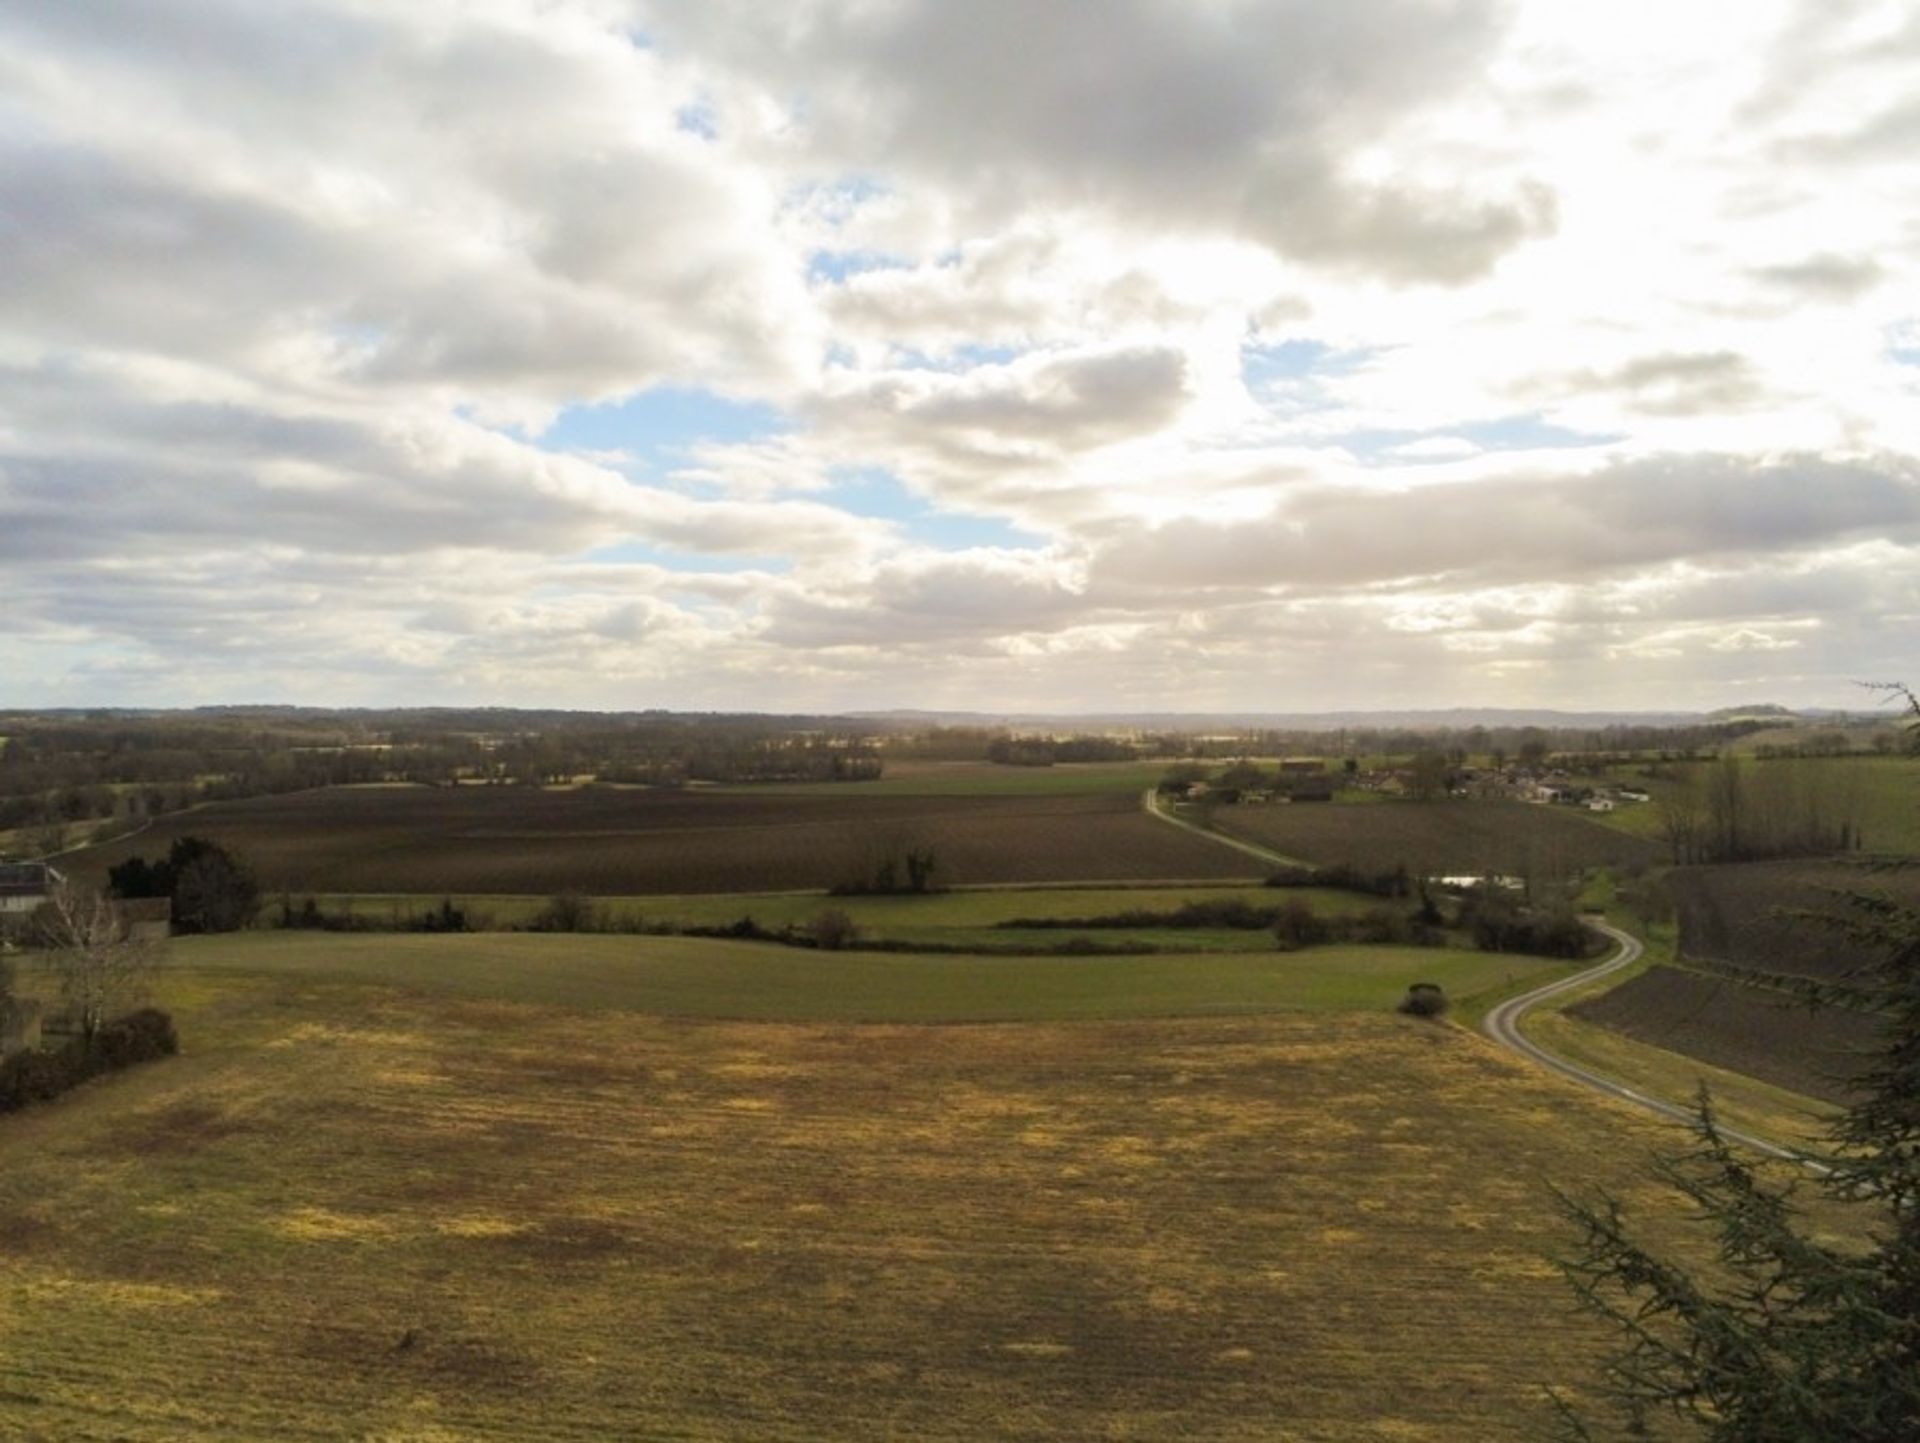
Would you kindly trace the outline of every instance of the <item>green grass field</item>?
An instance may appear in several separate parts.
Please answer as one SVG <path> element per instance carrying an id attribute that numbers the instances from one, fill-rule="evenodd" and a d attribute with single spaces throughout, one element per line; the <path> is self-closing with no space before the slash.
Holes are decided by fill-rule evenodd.
<path id="1" fill-rule="evenodd" d="M 844 910 L 870 939 L 986 951 L 1033 951 L 1077 937 L 1107 943 L 1135 940 L 1191 951 L 1271 951 L 1275 943 L 1266 930 L 1215 930 L 1019 929 L 1001 925 L 1015 921 L 1090 918 L 1134 910 L 1171 911 L 1188 902 L 1238 900 L 1264 908 L 1299 899 L 1324 916 L 1350 915 L 1380 904 L 1378 899 L 1326 889 L 1269 889 L 1258 886 L 1219 884 L 1114 888 L 1049 887 L 968 889 L 924 895 L 829 897 L 817 892 L 682 895 L 593 898 L 599 916 L 612 921 L 674 927 L 725 926 L 747 916 L 768 929 L 803 925 L 829 908 Z M 332 894 L 315 899 L 329 913 L 346 912 L 397 928 L 451 900 L 480 930 L 525 926 L 551 899 L 532 895 L 442 897 L 413 894 Z M 265 909 L 269 922 L 278 913 L 278 900 Z"/>
<path id="2" fill-rule="evenodd" d="M 1463 1005 L 1481 991 L 1563 974 L 1566 963 L 1455 950 L 1334 946 L 1305 951 L 1080 958 L 905 956 L 869 953 L 824 953 L 768 944 L 691 938 L 520 934 L 435 935 L 252 933 L 176 940 L 173 965 L 185 969 L 345 979 L 529 1003 L 712 1018 L 908 1022 L 1201 1016 L 1292 1009 L 1391 1010 L 1414 981 L 1435 981 Z"/>
<path id="3" fill-rule="evenodd" d="M 1403 976 L 1333 952 L 1214 965 L 972 964 L 972 972 L 899 960 L 768 958 L 756 949 L 681 942 L 649 965 L 626 939 L 526 938 L 478 952 L 474 938 L 234 938 L 181 946 L 158 996 L 180 1020 L 184 1052 L 0 1121 L 0 1437 L 80 1443 L 274 1439 L 574 1443 L 620 1438 L 715 1440 L 1387 1439 L 1469 1443 L 1540 1436 L 1546 1382 L 1580 1391 L 1600 1348 L 1550 1261 L 1570 1244 L 1546 1188 L 1609 1185 L 1664 1239 L 1684 1211 L 1646 1182 L 1640 1159 L 1667 1131 L 1510 1057 L 1463 1029 L 1396 1017 L 1379 1003 Z M 1184 1010 L 1354 1001 L 1362 1010 L 941 1027 L 818 1020 L 872 1010 L 923 1016 Z M 649 1015 L 677 1000 L 683 1008 L 795 1008 L 805 1022 L 729 1022 Z"/>
<path id="4" fill-rule="evenodd" d="M 1786 765 L 1818 768 L 1824 790 L 1837 806 L 1843 798 L 1862 829 L 1866 851 L 1920 856 L 1920 758 L 1861 756 L 1784 762 L 1749 761 L 1752 766 Z M 1610 814 L 1590 814 L 1598 824 L 1664 846 L 1661 799 L 1675 790 L 1675 782 L 1646 779 L 1630 768 L 1610 780 L 1648 789 L 1652 802 L 1621 808 Z"/>

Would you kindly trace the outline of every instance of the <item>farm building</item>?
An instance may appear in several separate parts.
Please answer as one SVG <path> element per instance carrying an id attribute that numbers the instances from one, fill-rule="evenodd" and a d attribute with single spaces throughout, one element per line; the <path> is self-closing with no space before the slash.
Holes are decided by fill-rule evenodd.
<path id="1" fill-rule="evenodd" d="M 47 900 L 54 886 L 64 879 L 55 869 L 43 863 L 0 863 L 0 914 L 30 914 Z"/>
<path id="2" fill-rule="evenodd" d="M 167 897 L 122 899 L 114 902 L 115 913 L 130 940 L 163 940 L 171 935 L 172 899 Z"/>

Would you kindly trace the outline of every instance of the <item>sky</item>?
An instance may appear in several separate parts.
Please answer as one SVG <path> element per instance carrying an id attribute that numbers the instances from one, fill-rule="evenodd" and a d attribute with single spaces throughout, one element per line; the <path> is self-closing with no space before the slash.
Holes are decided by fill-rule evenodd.
<path id="1" fill-rule="evenodd" d="M 1870 707 L 1855 681 L 1920 679 L 1920 9 L 1903 3 L 1500 0 L 385 0 L 12 0 L 0 10 L 0 705 L 445 704 L 701 709 L 1274 710 L 1478 705 L 1685 711 L 1746 703 Z"/>

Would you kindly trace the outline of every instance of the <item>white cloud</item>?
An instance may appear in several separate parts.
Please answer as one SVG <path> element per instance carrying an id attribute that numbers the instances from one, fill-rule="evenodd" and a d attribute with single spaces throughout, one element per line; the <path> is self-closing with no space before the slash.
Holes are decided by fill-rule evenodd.
<path id="1" fill-rule="evenodd" d="M 1077 0 L 1048 6 L 852 0 L 427 0 L 406 6 L 26 0 L 0 12 L 0 592 L 9 701 L 568 699 L 582 704 L 1314 706 L 1436 699 L 1705 706 L 1772 686 L 1843 705 L 1850 677 L 1900 674 L 1920 576 L 1920 184 L 1910 163 L 1920 32 L 1908 5 L 1787 3 L 1692 12 L 1644 0 L 1588 11 L 1547 0 Z M 772 435 L 715 419 L 561 445 L 565 409 L 667 386 L 770 404 L 786 423 Z"/>

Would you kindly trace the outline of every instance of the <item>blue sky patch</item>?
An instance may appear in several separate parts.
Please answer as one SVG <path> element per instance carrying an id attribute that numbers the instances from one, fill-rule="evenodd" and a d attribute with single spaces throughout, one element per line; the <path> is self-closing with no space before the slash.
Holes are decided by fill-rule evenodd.
<path id="1" fill-rule="evenodd" d="M 779 409 L 760 403 L 735 401 L 705 389 L 690 387 L 655 387 L 619 402 L 566 408 L 537 442 L 542 448 L 553 451 L 623 451 L 650 468 L 669 467 L 682 461 L 691 447 L 703 443 L 734 443 L 761 439 L 790 430 L 790 421 Z"/>
<path id="2" fill-rule="evenodd" d="M 1338 434 L 1327 438 L 1365 461 L 1400 461 L 1408 458 L 1387 455 L 1391 450 L 1424 440 L 1458 437 L 1487 452 L 1590 447 L 1620 440 L 1618 435 L 1579 432 L 1545 422 L 1537 412 L 1425 430 L 1364 430 Z"/>
<path id="3" fill-rule="evenodd" d="M 894 360 L 903 369 L 928 370 L 957 374 L 985 366 L 1004 366 L 1026 353 L 1022 348 L 967 343 L 941 352 L 903 351 Z"/>
<path id="4" fill-rule="evenodd" d="M 705 102 L 682 106 L 675 114 L 675 124 L 680 131 L 698 136 L 702 139 L 710 141 L 717 139 L 717 117 L 711 105 Z"/>
<path id="5" fill-rule="evenodd" d="M 809 282 L 840 284 L 857 275 L 884 270 L 910 268 L 911 262 L 906 258 L 888 253 L 857 249 L 845 250 L 823 249 L 814 252 L 809 260 L 808 277 Z"/>
<path id="6" fill-rule="evenodd" d="M 914 494 L 889 472 L 877 467 L 837 473 L 836 484 L 819 498 L 854 515 L 893 521 L 910 540 L 942 550 L 961 550 L 979 547 L 1031 550 L 1043 546 L 1046 538 L 1020 529 L 1004 520 L 940 509 Z"/>
<path id="7" fill-rule="evenodd" d="M 1249 390 L 1257 392 L 1280 385 L 1351 373 L 1377 352 L 1373 347 L 1340 350 L 1313 338 L 1296 338 L 1272 344 L 1244 344 L 1241 349 L 1242 377 Z"/>

